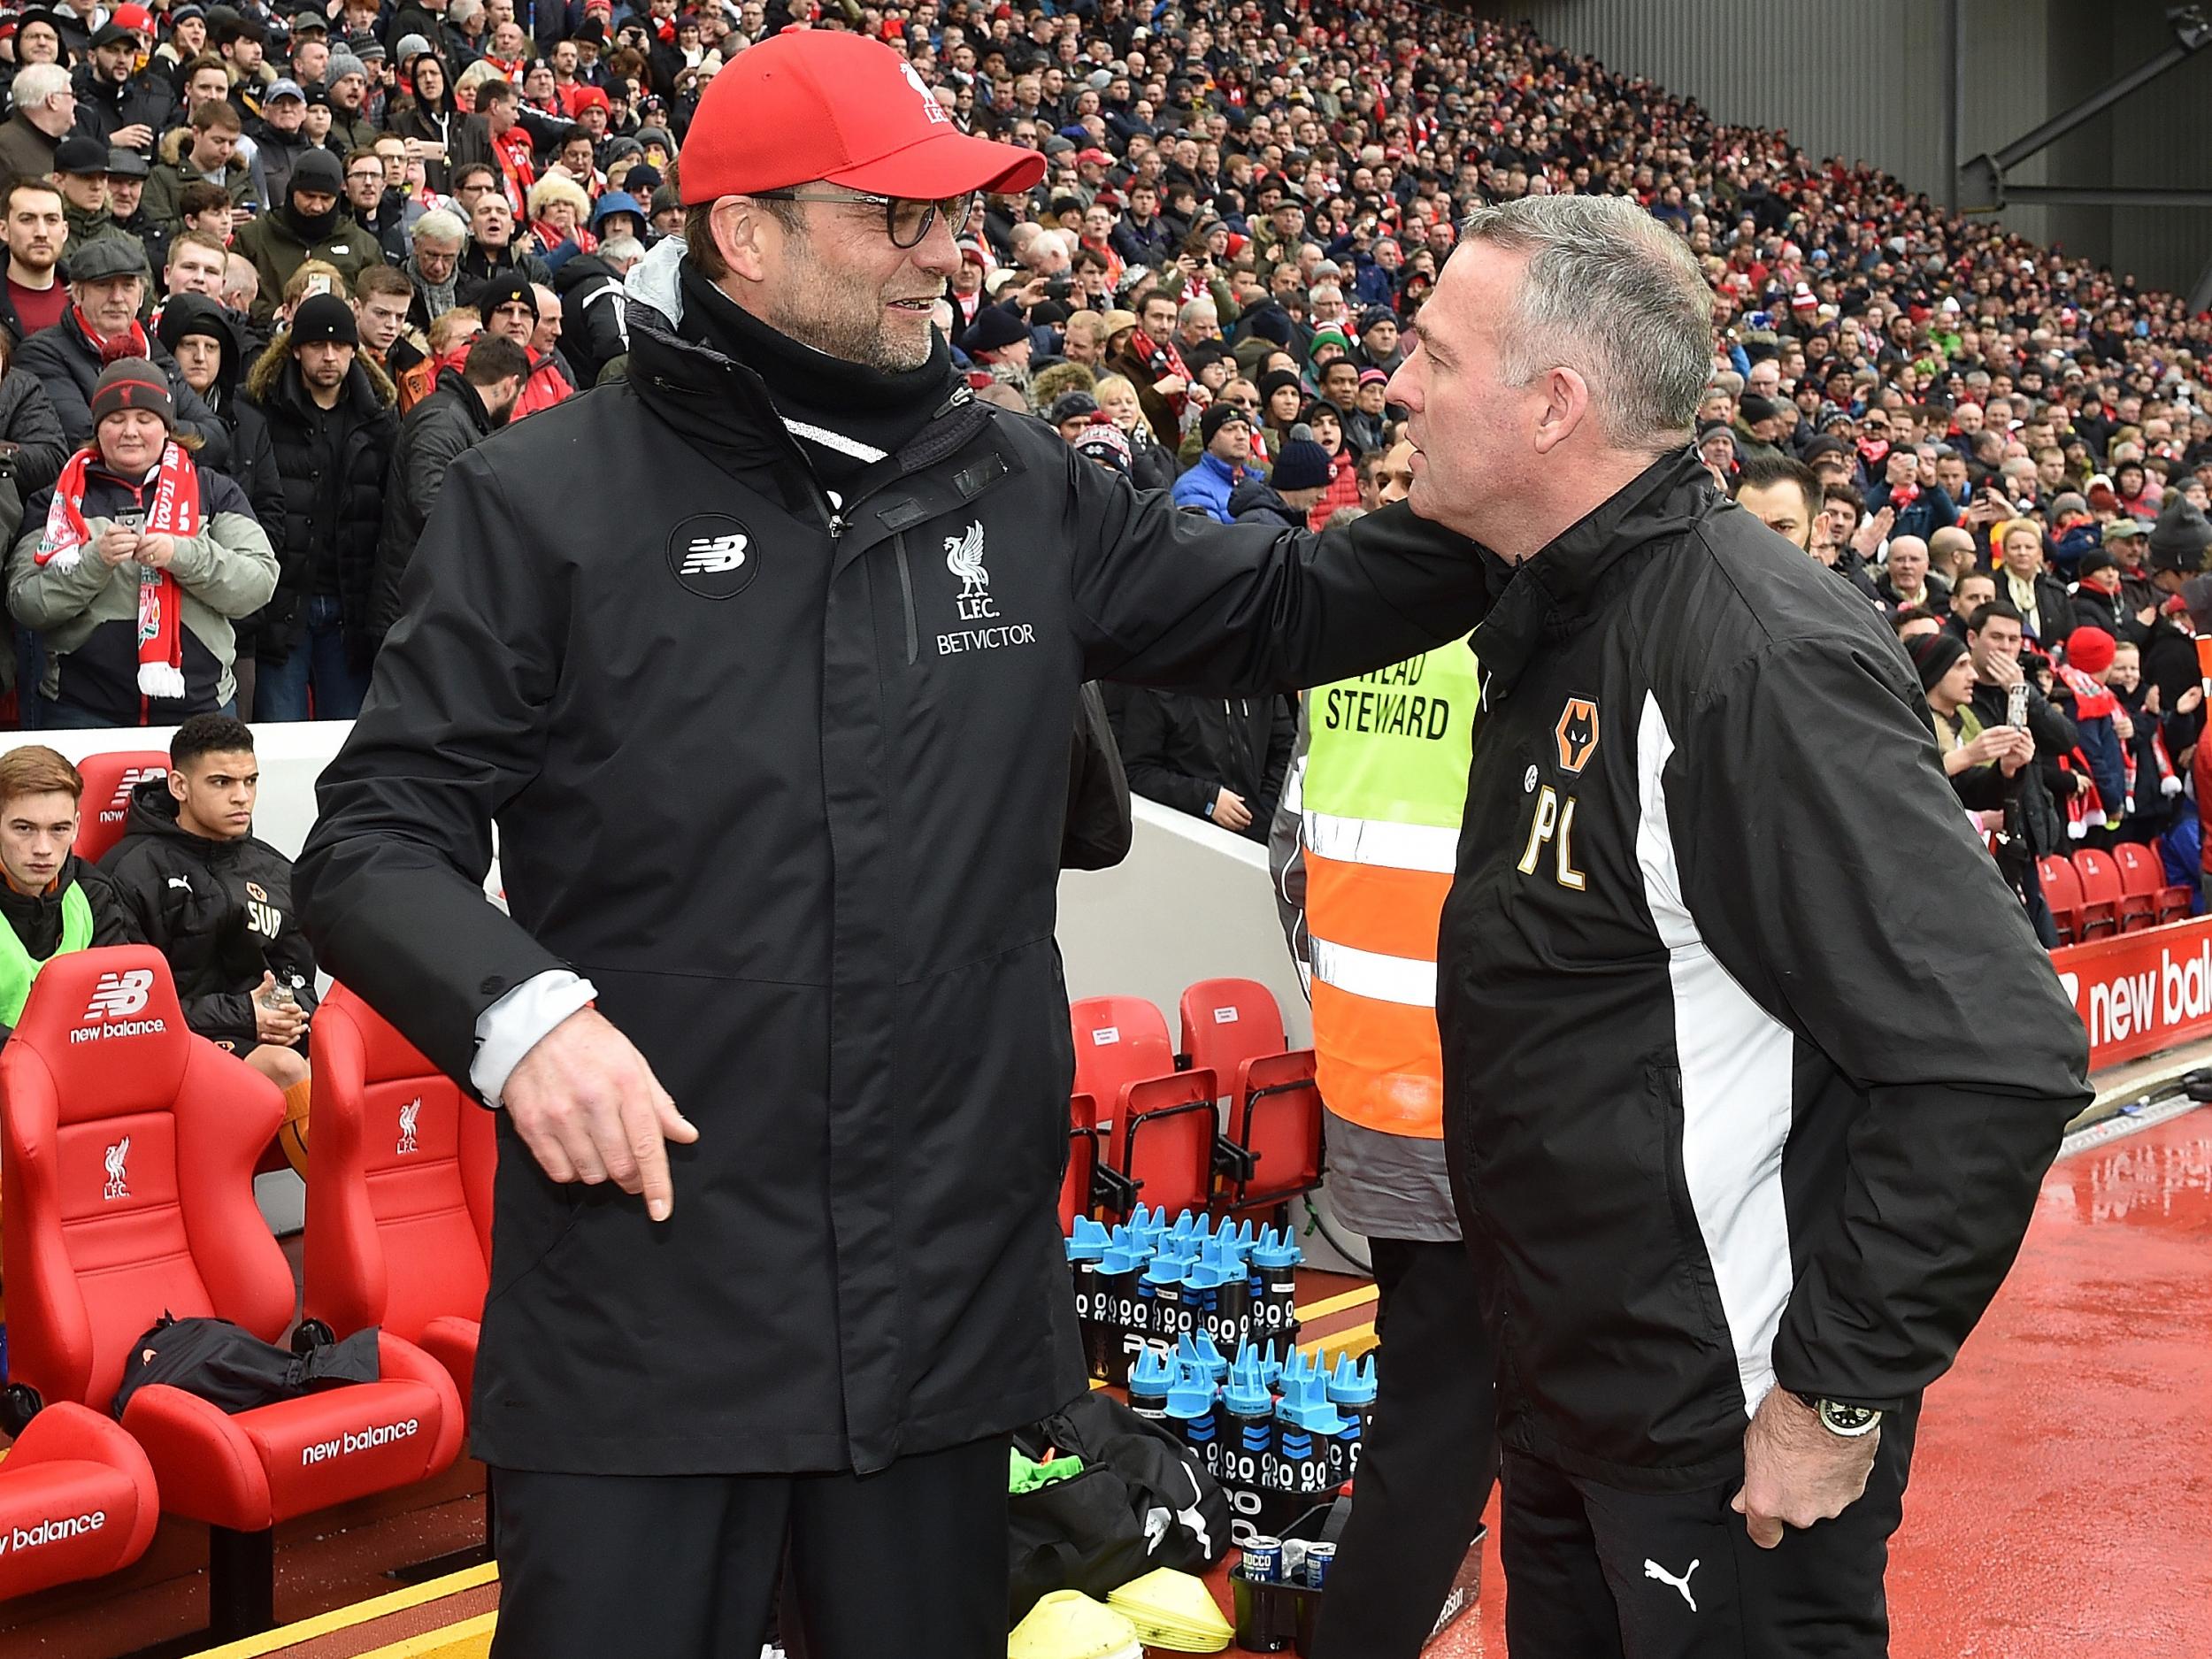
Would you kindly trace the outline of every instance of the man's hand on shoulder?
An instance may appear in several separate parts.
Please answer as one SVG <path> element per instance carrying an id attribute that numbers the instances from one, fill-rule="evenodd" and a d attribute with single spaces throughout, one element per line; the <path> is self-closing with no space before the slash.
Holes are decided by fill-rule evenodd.
<path id="1" fill-rule="evenodd" d="M 644 1195 L 651 1219 L 666 1220 L 673 1208 L 665 1141 L 690 1144 L 698 1139 L 697 1128 L 680 1114 L 643 1057 L 625 1035 L 595 1009 L 584 1008 L 567 1017 L 532 1047 L 510 1074 L 501 1095 L 502 1105 L 545 1172 L 556 1181 L 595 1185 L 611 1179 L 624 1191 Z"/>
<path id="2" fill-rule="evenodd" d="M 1801 1529 L 1838 1516 L 1863 1494 L 1881 1435 L 1879 1428 L 1852 1439 L 1832 1432 L 1813 1409 L 1785 1388 L 1776 1387 L 1762 1401 L 1747 1430 L 1744 1441 L 1746 1470 L 1743 1486 L 1732 1501 L 1732 1509 L 1745 1516 L 1751 1540 L 1764 1549 L 1781 1543 L 1786 1527 Z"/>

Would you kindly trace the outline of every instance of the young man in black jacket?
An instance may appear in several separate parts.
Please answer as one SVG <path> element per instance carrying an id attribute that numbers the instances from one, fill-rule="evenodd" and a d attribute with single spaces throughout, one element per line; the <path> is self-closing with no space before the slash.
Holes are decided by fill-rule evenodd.
<path id="1" fill-rule="evenodd" d="M 315 963 L 292 901 L 292 864 L 251 832 L 259 774 L 251 730 L 242 722 L 221 715 L 196 715 L 182 723 L 170 743 L 171 771 L 141 783 L 132 793 L 125 835 L 101 862 L 139 937 L 160 949 L 169 963 L 187 1023 L 194 1033 L 234 1053 L 286 1090 L 294 1119 L 303 1118 L 308 1086 L 307 1025 L 317 1001 Z"/>
<path id="2" fill-rule="evenodd" d="M 1466 1233 L 1498 1333 L 1508 1643 L 1516 1653 L 1672 1659 L 1874 1659 L 1888 1651 L 1884 1575 L 1924 1389 L 1946 1371 L 2010 1266 L 2068 1120 L 2088 1102 L 2085 1035 L 2024 918 L 1944 777 L 1919 682 L 1882 618 L 1718 492 L 1686 443 L 1712 352 L 1709 289 L 1679 240 L 1627 198 L 1556 196 L 1475 210 L 1422 315 L 1419 340 L 1391 384 L 1417 451 L 1412 500 L 1482 546 L 1494 603 L 1470 641 L 1485 678 L 1455 880 L 1440 929 L 1439 985 L 1448 1150 Z M 1909 846 L 1916 879 L 1901 883 L 1872 847 Z"/>
<path id="3" fill-rule="evenodd" d="M 134 941 L 130 916 L 104 873 L 77 857 L 73 849 L 78 829 L 83 780 L 73 764 L 50 748 L 27 744 L 0 754 L 0 1033 L 12 1031 L 40 970 L 58 954 Z"/>
<path id="4" fill-rule="evenodd" d="M 1116 685 L 1105 695 L 1131 790 L 1140 795 L 1200 818 L 1248 839 L 1265 842 L 1276 810 L 1295 738 L 1296 719 L 1288 699 L 1273 695 L 1215 698 Z"/>
<path id="5" fill-rule="evenodd" d="M 365 693 L 370 657 L 369 603 L 386 477 L 398 427 L 394 386 L 374 362 L 360 354 L 357 325 L 350 304 L 334 295 L 316 295 L 301 303 L 289 329 L 274 339 L 249 374 L 245 393 L 265 420 L 286 498 L 281 521 L 268 526 L 282 567 L 278 591 L 260 619 L 256 713 L 262 719 L 296 720 L 316 718 L 351 718 Z"/>

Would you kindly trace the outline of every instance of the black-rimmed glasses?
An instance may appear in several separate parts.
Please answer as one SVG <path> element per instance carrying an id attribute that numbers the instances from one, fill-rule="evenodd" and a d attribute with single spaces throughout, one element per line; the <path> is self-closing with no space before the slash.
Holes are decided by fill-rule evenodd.
<path id="1" fill-rule="evenodd" d="M 887 233 L 894 245 L 903 250 L 915 248 L 927 236 L 941 213 L 956 237 L 964 231 L 977 196 L 976 191 L 939 200 L 889 196 L 861 192 L 835 196 L 787 188 L 746 192 L 756 199 L 878 207 L 884 209 Z"/>

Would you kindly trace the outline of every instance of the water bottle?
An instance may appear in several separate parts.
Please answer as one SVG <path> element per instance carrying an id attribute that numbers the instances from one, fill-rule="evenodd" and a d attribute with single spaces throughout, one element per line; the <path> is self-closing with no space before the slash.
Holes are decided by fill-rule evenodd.
<path id="1" fill-rule="evenodd" d="M 1373 1413 L 1377 1393 L 1376 1360 L 1371 1354 L 1363 1361 L 1356 1361 L 1348 1356 L 1340 1356 L 1327 1382 L 1327 1399 L 1346 1419 L 1347 1426 L 1333 1443 L 1333 1478 L 1334 1484 L 1356 1477 L 1362 1443 Z"/>
<path id="2" fill-rule="evenodd" d="M 1165 1414 L 1168 1425 L 1191 1450 L 1209 1474 L 1218 1479 L 1221 1466 L 1221 1449 L 1217 1432 L 1215 1391 L 1210 1376 L 1201 1367 L 1195 1369 L 1178 1363 L 1166 1399 Z"/>
<path id="3" fill-rule="evenodd" d="M 1149 1347 L 1138 1355 L 1130 1371 L 1127 1389 L 1128 1405 L 1136 1415 L 1154 1422 L 1164 1422 L 1167 1415 L 1168 1397 L 1175 1378 L 1168 1359 Z"/>
<path id="4" fill-rule="evenodd" d="M 1248 1349 L 1231 1368 L 1220 1398 L 1220 1482 L 1225 1486 L 1255 1493 L 1261 1488 L 1263 1468 L 1274 1445 L 1273 1399 L 1263 1378 L 1258 1355 Z"/>

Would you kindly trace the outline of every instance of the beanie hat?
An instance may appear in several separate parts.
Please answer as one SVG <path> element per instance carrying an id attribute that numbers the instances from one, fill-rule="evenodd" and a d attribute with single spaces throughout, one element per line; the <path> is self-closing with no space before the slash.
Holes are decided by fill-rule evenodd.
<path id="1" fill-rule="evenodd" d="M 979 352 L 1001 350 L 1029 336 L 1030 326 L 1023 319 L 1002 308 L 995 306 L 981 309 L 961 337 L 961 348 L 972 357 Z"/>
<path id="2" fill-rule="evenodd" d="M 349 74 L 366 78 L 366 70 L 364 62 L 349 51 L 334 51 L 328 58 L 324 82 L 326 88 L 334 86 L 336 82 Z"/>
<path id="3" fill-rule="evenodd" d="M 332 294 L 319 294 L 305 298 L 295 313 L 288 339 L 292 346 L 313 342 L 332 342 L 357 346 L 360 343 L 353 307 Z"/>
<path id="4" fill-rule="evenodd" d="M 1932 688 L 1967 651 L 1965 641 L 1947 630 L 1917 637 L 1909 643 L 1908 649 L 1924 692 Z"/>
<path id="5" fill-rule="evenodd" d="M 1257 384 L 1263 411 L 1271 404 L 1276 391 L 1286 387 L 1298 390 L 1303 400 L 1303 386 L 1298 375 L 1289 370 L 1279 370 L 1263 376 Z"/>
<path id="6" fill-rule="evenodd" d="M 482 317 L 488 323 L 495 312 L 504 304 L 518 302 L 526 305 L 534 319 L 540 312 L 534 286 L 526 272 L 517 266 L 510 266 L 495 273 L 479 294 L 477 306 Z"/>
<path id="7" fill-rule="evenodd" d="M 289 176 L 288 192 L 294 196 L 304 189 L 335 196 L 342 195 L 343 180 L 342 166 L 338 157 L 329 150 L 317 147 L 306 150 L 297 159 Z"/>
<path id="8" fill-rule="evenodd" d="M 2116 643 L 2112 634 L 2095 626 L 2085 625 L 2073 629 L 2065 641 L 2067 663 L 2070 666 L 2090 675 L 2103 672 L 2111 666 L 2116 652 Z"/>
<path id="9" fill-rule="evenodd" d="M 1217 402 L 1209 405 L 1201 418 L 1200 427 L 1202 443 L 1210 446 L 1224 426 L 1233 422 L 1243 424 L 1248 430 L 1251 423 L 1248 414 L 1238 405 Z"/>
<path id="10" fill-rule="evenodd" d="M 202 335 L 212 338 L 235 354 L 238 341 L 215 303 L 194 292 L 175 294 L 163 305 L 154 333 L 173 353 L 180 342 L 188 336 Z"/>
<path id="11" fill-rule="evenodd" d="M 1317 357 L 1322 348 L 1326 345 L 1333 345 L 1348 355 L 1351 342 L 1341 330 L 1333 326 L 1325 326 L 1316 331 L 1308 349 L 1309 360 Z"/>
<path id="12" fill-rule="evenodd" d="M 89 410 L 95 427 L 109 415 L 130 408 L 151 410 L 173 431 L 176 417 L 169 384 L 162 371 L 145 358 L 126 357 L 113 363 L 101 373 L 89 400 Z"/>
<path id="13" fill-rule="evenodd" d="M 1292 336 L 1292 322 L 1287 313 L 1279 306 L 1271 303 L 1263 305 L 1251 314 L 1248 325 L 1250 335 L 1264 340 L 1277 347 L 1287 347 Z"/>
<path id="14" fill-rule="evenodd" d="M 1331 457 L 1314 439 L 1310 427 L 1302 424 L 1293 427 L 1276 458 L 1271 480 L 1277 491 L 1296 491 L 1327 487 L 1333 477 Z"/>
<path id="15" fill-rule="evenodd" d="M 1099 412 L 1099 405 L 1094 395 L 1088 391 L 1078 389 L 1064 393 L 1053 402 L 1046 417 L 1048 423 L 1056 427 L 1069 420 L 1079 418 L 1087 419 Z"/>
<path id="16" fill-rule="evenodd" d="M 1091 460 L 1109 465 L 1125 476 L 1131 474 L 1133 465 L 1131 446 L 1125 434 L 1102 416 L 1079 433 L 1071 446 L 1077 453 Z"/>
<path id="17" fill-rule="evenodd" d="M 2155 571 L 2193 572 L 2203 569 L 2205 548 L 2212 541 L 2212 523 L 2193 503 L 2177 493 L 2151 532 L 2148 541 L 2151 566 Z"/>
<path id="18" fill-rule="evenodd" d="M 1755 426 L 1763 421 L 1773 419 L 1778 412 L 1778 404 L 1760 395 L 1747 393 L 1737 401 L 1740 417 L 1747 426 Z"/>

